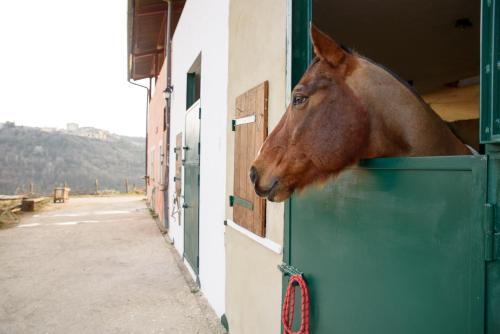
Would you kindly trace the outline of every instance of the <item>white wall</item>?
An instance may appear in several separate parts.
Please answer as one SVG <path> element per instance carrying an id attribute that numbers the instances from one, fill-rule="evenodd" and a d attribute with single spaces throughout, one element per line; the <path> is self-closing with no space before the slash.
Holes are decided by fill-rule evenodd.
<path id="1" fill-rule="evenodd" d="M 225 312 L 225 272 L 224 225 L 226 194 L 226 140 L 227 118 L 228 38 L 228 18 L 229 0 L 208 1 L 204 0 L 188 0 L 186 4 L 172 41 L 172 82 L 174 89 L 172 100 L 170 141 L 171 145 L 170 156 L 169 205 L 170 215 L 174 206 L 173 201 L 175 190 L 173 179 L 175 172 L 175 155 L 173 151 L 175 144 L 175 136 L 180 132 L 184 133 L 186 96 L 186 74 L 197 57 L 201 52 L 201 99 L 202 117 L 201 121 L 200 200 L 200 263 L 199 274 L 201 289 L 211 305 L 219 316 Z M 177 222 L 171 221 L 169 233 L 179 253 L 183 254 L 183 216 L 176 215 Z"/>

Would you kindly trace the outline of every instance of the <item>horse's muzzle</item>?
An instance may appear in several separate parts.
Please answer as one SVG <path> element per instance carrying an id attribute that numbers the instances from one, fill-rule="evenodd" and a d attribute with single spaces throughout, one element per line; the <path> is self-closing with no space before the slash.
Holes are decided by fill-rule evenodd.
<path id="1" fill-rule="evenodd" d="M 252 183 L 254 186 L 258 179 L 258 175 L 257 170 L 253 165 L 250 169 L 249 176 Z"/>
<path id="2" fill-rule="evenodd" d="M 266 197 L 270 200 L 272 201 L 276 190 L 278 187 L 278 182 L 276 179 L 269 188 L 265 189 L 260 188 L 258 185 L 254 185 L 255 192 L 261 197 Z"/>
<path id="3" fill-rule="evenodd" d="M 262 187 L 259 183 L 259 175 L 257 170 L 253 165 L 250 169 L 249 174 L 250 179 L 253 185 L 254 185 L 254 189 L 257 195 L 261 197 L 266 197 L 272 201 L 273 193 L 276 189 L 279 183 L 277 179 L 273 180 L 270 186 L 266 187 Z"/>

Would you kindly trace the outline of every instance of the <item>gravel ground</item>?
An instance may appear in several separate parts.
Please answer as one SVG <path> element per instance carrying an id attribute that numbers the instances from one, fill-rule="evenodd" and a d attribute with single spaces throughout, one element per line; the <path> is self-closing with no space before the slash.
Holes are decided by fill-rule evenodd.
<path id="1" fill-rule="evenodd" d="M 24 215 L 19 225 L 0 230 L 0 333 L 16 334 L 43 333 L 166 333 L 172 334 L 222 333 L 217 318 L 193 284 L 180 263 L 177 254 L 165 240 L 150 215 L 142 198 L 135 196 L 119 196 L 115 197 L 101 197 L 73 198 L 65 204 L 53 204 L 39 213 Z"/>

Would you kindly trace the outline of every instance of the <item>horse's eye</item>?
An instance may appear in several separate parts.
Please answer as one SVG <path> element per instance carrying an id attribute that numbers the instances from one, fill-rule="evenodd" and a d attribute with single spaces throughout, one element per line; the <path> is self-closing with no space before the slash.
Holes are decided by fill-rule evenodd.
<path id="1" fill-rule="evenodd" d="M 293 95 L 293 100 L 292 102 L 294 106 L 300 105 L 306 102 L 307 101 L 307 97 L 302 95 L 295 95 L 294 97 Z"/>

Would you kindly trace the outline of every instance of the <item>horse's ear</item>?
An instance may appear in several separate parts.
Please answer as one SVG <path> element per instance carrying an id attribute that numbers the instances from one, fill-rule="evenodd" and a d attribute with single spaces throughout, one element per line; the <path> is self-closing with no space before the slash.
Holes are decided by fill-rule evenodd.
<path id="1" fill-rule="evenodd" d="M 311 38 L 316 56 L 328 62 L 333 66 L 338 66 L 345 60 L 346 54 L 342 47 L 338 44 L 326 34 L 314 26 L 316 25 L 311 24 Z"/>

